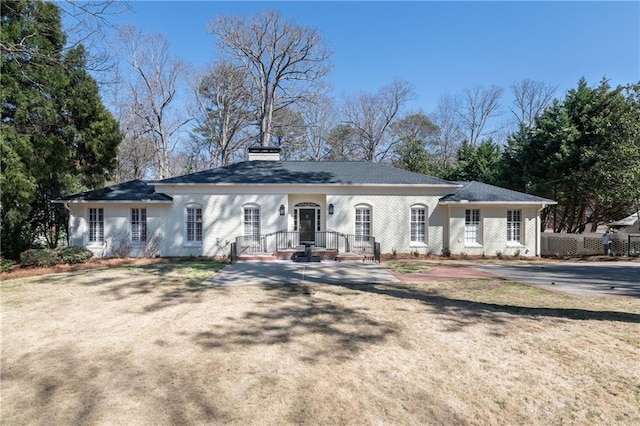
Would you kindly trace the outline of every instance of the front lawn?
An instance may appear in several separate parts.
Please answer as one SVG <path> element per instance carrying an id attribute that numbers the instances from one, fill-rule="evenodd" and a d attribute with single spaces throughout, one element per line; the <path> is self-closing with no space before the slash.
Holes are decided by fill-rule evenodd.
<path id="1" fill-rule="evenodd" d="M 2 346 L 1 383 L 3 424 L 288 424 L 639 424 L 640 420 L 640 302 L 638 298 L 572 297 L 500 280 L 471 280 L 419 284 L 250 286 L 214 288 L 197 285 L 224 265 L 206 261 L 168 262 L 40 276 L 1 282 Z"/>

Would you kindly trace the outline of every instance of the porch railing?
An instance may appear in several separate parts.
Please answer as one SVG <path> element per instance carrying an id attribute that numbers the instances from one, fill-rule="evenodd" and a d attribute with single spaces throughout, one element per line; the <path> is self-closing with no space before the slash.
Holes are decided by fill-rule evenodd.
<path id="1" fill-rule="evenodd" d="M 375 243 L 375 238 L 372 236 L 366 236 L 340 233 L 335 231 L 328 231 L 306 232 L 281 230 L 276 232 L 254 236 L 240 236 L 236 238 L 235 249 L 235 254 L 273 253 L 287 250 L 304 251 L 305 243 L 313 243 L 315 249 L 330 250 L 335 250 L 339 252 L 367 252 L 374 253 Z"/>

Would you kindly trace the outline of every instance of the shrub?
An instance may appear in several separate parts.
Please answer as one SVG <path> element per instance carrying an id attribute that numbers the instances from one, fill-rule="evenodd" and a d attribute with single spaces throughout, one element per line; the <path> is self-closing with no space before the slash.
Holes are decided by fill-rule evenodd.
<path id="1" fill-rule="evenodd" d="M 1 272 L 9 272 L 13 269 L 12 268 L 16 263 L 15 261 L 1 257 L 0 258 L 0 268 Z"/>
<path id="2" fill-rule="evenodd" d="M 28 249 L 20 254 L 20 262 L 22 266 L 33 267 L 46 267 L 55 265 L 59 262 L 57 254 L 51 249 Z"/>
<path id="3" fill-rule="evenodd" d="M 162 240 L 162 237 L 156 236 L 149 240 L 146 244 L 144 250 L 143 256 L 147 258 L 153 258 L 158 256 L 159 251 Z"/>
<path id="4" fill-rule="evenodd" d="M 112 250 L 112 255 L 118 258 L 125 258 L 129 257 L 133 249 L 133 245 L 131 241 L 128 233 L 120 236 L 114 243 Z"/>
<path id="5" fill-rule="evenodd" d="M 442 256 L 446 257 L 450 257 L 451 255 L 450 249 L 446 248 L 443 248 L 441 254 L 442 252 Z"/>
<path id="6" fill-rule="evenodd" d="M 56 253 L 58 257 L 59 261 L 58 263 L 70 264 L 83 263 L 87 262 L 94 255 L 91 251 L 85 248 L 81 247 L 71 246 L 56 249 Z"/>

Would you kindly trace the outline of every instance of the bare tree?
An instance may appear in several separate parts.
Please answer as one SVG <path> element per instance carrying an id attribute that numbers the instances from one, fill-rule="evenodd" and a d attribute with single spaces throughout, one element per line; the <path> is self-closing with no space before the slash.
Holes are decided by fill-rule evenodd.
<path id="1" fill-rule="evenodd" d="M 422 113 L 413 113 L 407 115 L 393 123 L 391 127 L 391 131 L 395 138 L 404 141 L 413 140 L 420 141 L 430 152 L 437 145 L 437 141 L 436 137 L 439 129 L 431 120 L 428 116 Z"/>
<path id="2" fill-rule="evenodd" d="M 110 19 L 125 12 L 129 9 L 127 2 L 113 0 L 93 1 L 65 0 L 55 2 L 64 25 L 64 35 L 67 41 L 61 51 L 44 53 L 40 50 L 33 47 L 29 40 L 37 34 L 25 34 L 18 43 L 11 42 L 9 37 L 0 39 L 0 50 L 5 54 L 30 57 L 46 63 L 57 62 L 63 57 L 65 51 L 76 49 L 79 45 L 83 45 L 88 53 L 86 68 L 92 71 L 94 75 L 113 68 L 113 54 L 107 47 L 105 40 L 110 29 L 114 28 Z M 3 13 L 13 12 L 11 2 L 2 2 Z M 37 10 L 32 4 L 30 8 L 34 14 Z M 56 31 L 51 28 L 46 31 Z"/>
<path id="3" fill-rule="evenodd" d="M 465 90 L 460 100 L 458 107 L 458 113 L 462 127 L 468 142 L 473 146 L 477 144 L 481 139 L 492 135 L 496 131 L 487 132 L 485 128 L 489 119 L 495 117 L 499 114 L 500 103 L 500 98 L 504 90 L 497 86 L 492 86 L 488 88 L 481 86 L 475 86 L 474 88 Z"/>
<path id="4" fill-rule="evenodd" d="M 131 129 L 120 127 L 125 136 L 118 147 L 117 164 L 115 175 L 115 182 L 118 183 L 135 179 L 143 179 L 147 177 L 150 169 L 153 164 L 155 148 L 152 140 L 142 136 Z"/>
<path id="5" fill-rule="evenodd" d="M 323 76 L 329 72 L 328 59 L 330 54 L 317 30 L 297 25 L 282 18 L 278 12 L 271 11 L 245 18 L 230 16 L 221 16 L 212 21 L 209 27 L 218 40 L 219 47 L 247 71 L 253 96 L 257 122 L 259 126 L 259 141 L 262 146 L 270 146 L 274 112 L 305 100 L 313 92 Z"/>
<path id="6" fill-rule="evenodd" d="M 335 126 L 337 119 L 332 99 L 324 95 L 318 94 L 310 99 L 305 103 L 301 104 L 298 108 L 304 121 L 306 136 L 306 158 L 310 159 L 314 161 L 319 161 L 326 157 L 330 149 L 328 139 L 331 129 Z"/>
<path id="7" fill-rule="evenodd" d="M 457 151 L 462 142 L 464 137 L 459 116 L 457 112 L 459 109 L 459 99 L 449 94 L 446 94 L 439 97 L 435 112 L 432 115 L 432 120 L 438 128 L 437 145 L 434 155 L 439 166 L 444 169 L 451 165 L 455 160 Z"/>
<path id="8" fill-rule="evenodd" d="M 339 124 L 330 130 L 327 137 L 328 152 L 324 160 L 333 161 L 345 161 L 362 160 L 361 156 L 356 152 L 358 147 L 356 142 L 357 136 L 355 130 L 347 124 Z"/>
<path id="9" fill-rule="evenodd" d="M 294 111 L 288 108 L 278 109 L 273 118 L 272 145 L 281 148 L 280 155 L 283 160 L 298 160 L 303 158 L 306 150 L 305 125 L 303 117 L 298 111 Z"/>
<path id="10" fill-rule="evenodd" d="M 343 106 L 343 120 L 345 124 L 352 128 L 357 136 L 358 146 L 364 160 L 369 161 L 380 161 L 384 159 L 393 147 L 394 142 L 390 137 L 389 130 L 399 111 L 413 95 L 412 90 L 408 83 L 396 79 L 389 85 L 382 88 L 375 94 L 362 93 L 357 96 L 346 99 Z"/>
<path id="11" fill-rule="evenodd" d="M 514 116 L 518 127 L 533 127 L 536 119 L 553 101 L 557 88 L 538 81 L 526 79 L 517 83 L 513 83 L 510 88 L 514 96 L 514 100 L 510 110 Z"/>
<path id="12" fill-rule="evenodd" d="M 195 97 L 198 108 L 194 138 L 194 150 L 198 146 L 207 152 L 207 164 L 209 168 L 229 165 L 240 149 L 250 141 L 245 128 L 251 123 L 250 100 L 250 95 L 246 82 L 246 76 L 245 71 L 229 62 L 219 62 L 212 67 L 211 71 L 197 80 L 195 91 Z"/>
<path id="13" fill-rule="evenodd" d="M 137 32 L 134 27 L 124 27 L 120 34 L 121 43 L 126 46 L 127 58 L 133 71 L 129 84 L 130 100 L 134 106 L 131 112 L 143 123 L 146 136 L 153 140 L 155 147 L 155 176 L 161 179 L 171 176 L 171 154 L 175 147 L 178 133 L 189 120 L 183 117 L 174 104 L 180 79 L 186 71 L 186 67 L 183 62 L 170 56 L 168 40 L 161 34 L 152 34 L 144 35 Z"/>

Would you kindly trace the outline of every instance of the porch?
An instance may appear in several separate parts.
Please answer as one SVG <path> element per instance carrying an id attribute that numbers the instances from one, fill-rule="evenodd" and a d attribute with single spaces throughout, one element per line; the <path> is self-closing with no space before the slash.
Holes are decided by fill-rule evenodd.
<path id="1" fill-rule="evenodd" d="M 293 260 L 305 255 L 305 249 L 313 255 L 323 260 L 352 261 L 373 261 L 380 262 L 380 246 L 373 236 L 346 234 L 333 231 L 292 231 L 282 230 L 276 232 L 254 236 L 237 236 L 235 243 L 231 243 L 231 262 L 251 260 L 273 261 L 278 260 Z"/>

